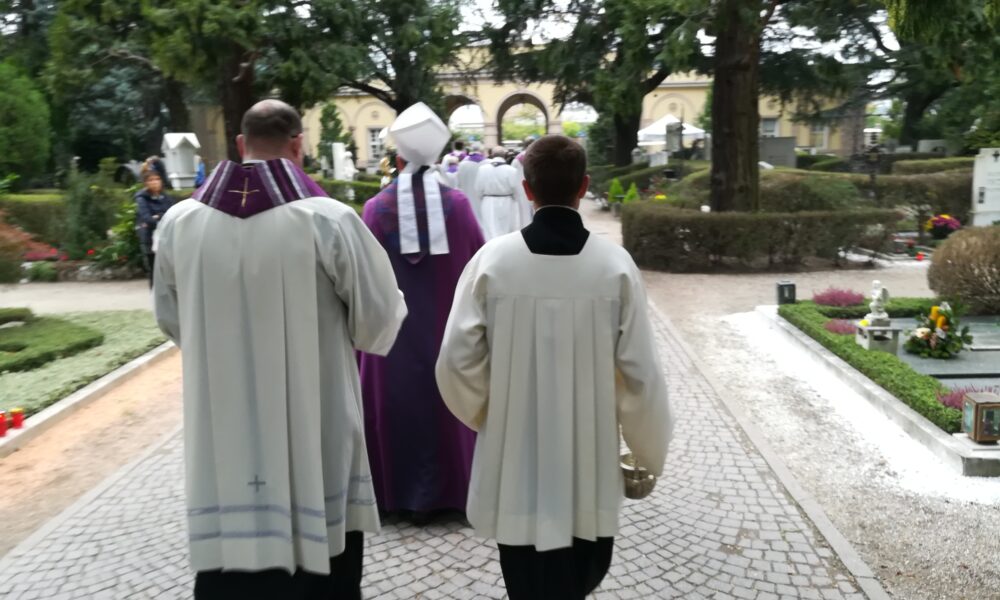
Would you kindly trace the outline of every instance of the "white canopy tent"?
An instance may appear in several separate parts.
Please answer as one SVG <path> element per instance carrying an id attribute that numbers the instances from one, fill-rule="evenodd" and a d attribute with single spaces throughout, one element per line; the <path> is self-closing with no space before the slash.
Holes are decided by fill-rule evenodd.
<path id="1" fill-rule="evenodd" d="M 649 146 L 664 145 L 666 142 L 666 130 L 668 125 L 673 124 L 680 123 L 680 120 L 672 115 L 669 114 L 638 132 L 638 138 L 639 146 Z M 706 131 L 688 123 L 683 123 L 682 135 L 685 141 L 690 141 L 704 139 Z"/>

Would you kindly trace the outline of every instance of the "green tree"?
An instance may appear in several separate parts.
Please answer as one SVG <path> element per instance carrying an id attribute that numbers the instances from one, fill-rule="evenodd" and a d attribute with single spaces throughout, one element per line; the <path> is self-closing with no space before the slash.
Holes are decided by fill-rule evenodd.
<path id="1" fill-rule="evenodd" d="M 47 164 L 50 152 L 49 108 L 43 95 L 28 77 L 12 64 L 0 63 L 0 110 L 0 179 L 13 173 L 26 180 L 42 173 Z"/>
<path id="2" fill-rule="evenodd" d="M 630 164 L 632 150 L 636 147 L 644 97 L 675 71 L 689 68 L 700 44 L 697 37 L 699 22 L 692 16 L 705 2 L 692 0 L 571 0 L 567 2 L 552 0 L 500 0 L 495 8 L 504 16 L 504 23 L 486 28 L 486 35 L 490 40 L 496 74 L 503 78 L 555 82 L 555 100 L 560 104 L 577 101 L 592 105 L 612 125 L 614 163 L 621 165 Z M 551 36 L 544 30 L 554 22 L 573 27 L 567 35 Z M 541 36 L 545 44 L 532 43 Z"/>
<path id="3" fill-rule="evenodd" d="M 327 102 L 323 107 L 321 111 L 320 122 L 320 144 L 327 148 L 330 144 L 339 142 L 347 144 L 351 139 L 350 133 L 344 130 L 342 121 L 335 103 L 331 102 Z"/>

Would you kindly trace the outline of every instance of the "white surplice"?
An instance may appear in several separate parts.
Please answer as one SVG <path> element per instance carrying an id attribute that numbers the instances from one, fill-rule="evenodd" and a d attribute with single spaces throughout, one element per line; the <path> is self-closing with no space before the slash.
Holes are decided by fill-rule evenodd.
<path id="1" fill-rule="evenodd" d="M 534 211 L 532 201 L 528 198 L 523 185 L 525 178 L 524 173 L 523 152 L 510 164 L 516 171 L 516 191 L 515 196 L 519 213 L 520 223 L 519 229 L 524 227 L 532 222 Z"/>
<path id="2" fill-rule="evenodd" d="M 656 352 L 641 275 L 626 250 L 592 234 L 580 254 L 573 256 L 532 255 L 519 232 L 488 242 L 467 266 L 459 283 L 435 372 L 443 399 L 457 417 L 478 433 L 466 516 L 479 534 L 509 545 L 534 545 L 540 551 L 569 547 L 574 537 L 590 540 L 616 535 L 624 482 L 619 465 L 620 432 L 642 466 L 659 475 L 662 471 L 672 426 L 665 383 Z"/>
<path id="3" fill-rule="evenodd" d="M 482 220 L 480 208 L 480 199 L 476 194 L 476 185 L 478 173 L 485 161 L 478 162 L 467 158 L 460 161 L 456 174 L 457 188 L 465 194 L 469 201 L 477 220 L 482 224 Z"/>
<path id="4" fill-rule="evenodd" d="M 483 164 L 478 171 L 476 183 L 476 195 L 480 202 L 480 221 L 484 236 L 488 240 L 519 230 L 528 223 L 522 224 L 522 215 L 518 203 L 519 178 L 516 170 L 502 159 L 493 159 Z"/>
<path id="5" fill-rule="evenodd" d="M 183 357 L 185 450 L 188 527 L 192 565 L 195 570 L 222 569 L 257 570 L 275 568 L 329 574 L 329 558 L 343 552 L 345 531 L 378 531 L 379 524 L 365 442 L 360 388 L 355 349 L 385 355 L 392 345 L 407 310 L 386 253 L 352 208 L 328 198 L 307 198 L 279 206 L 246 219 L 236 218 L 192 199 L 174 206 L 161 222 L 154 288 L 155 314 L 160 327 L 181 347 Z"/>

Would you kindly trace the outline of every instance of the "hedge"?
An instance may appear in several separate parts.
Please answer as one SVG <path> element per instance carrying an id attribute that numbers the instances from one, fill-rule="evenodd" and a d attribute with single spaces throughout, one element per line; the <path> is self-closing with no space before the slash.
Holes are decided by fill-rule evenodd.
<path id="1" fill-rule="evenodd" d="M 955 433 L 961 430 L 961 412 L 940 403 L 938 396 L 948 391 L 944 385 L 932 377 L 918 373 L 896 356 L 888 353 L 868 351 L 858 346 L 853 336 L 837 335 L 826 330 L 824 325 L 831 318 L 862 318 L 867 311 L 864 306 L 852 307 L 832 311 L 809 302 L 802 302 L 797 304 L 779 306 L 778 314 L 829 350 L 947 433 Z M 887 311 L 892 317 L 902 318 L 917 307 L 928 308 L 934 301 L 930 299 L 891 300 L 887 305 Z"/>
<path id="2" fill-rule="evenodd" d="M 892 173 L 902 175 L 923 174 L 960 169 L 971 169 L 974 165 L 975 157 L 952 157 L 950 158 L 945 158 L 921 160 L 903 160 L 895 162 L 892 166 Z"/>
<path id="3" fill-rule="evenodd" d="M 589 169 L 589 173 L 591 177 L 591 189 L 603 195 L 606 191 L 611 180 L 617 178 L 621 178 L 630 174 L 650 168 L 649 162 L 640 162 L 618 167 L 613 166 L 605 168 L 599 167 L 594 167 Z M 658 167 L 661 171 L 663 167 Z"/>
<path id="4" fill-rule="evenodd" d="M 788 265 L 800 263 L 806 257 L 819 257 L 839 261 L 839 249 L 856 245 L 863 239 L 871 236 L 871 227 L 881 225 L 882 238 L 886 238 L 900 215 L 895 210 L 852 210 L 787 213 L 741 212 L 709 213 L 675 208 L 664 204 L 644 202 L 624 206 L 622 221 L 624 245 L 640 266 L 667 271 L 686 271 L 717 267 L 727 262 L 747 264 L 766 257 L 770 266 L 778 263 Z"/>
<path id="5" fill-rule="evenodd" d="M 15 322 L 25 322 L 33 319 L 33 314 L 28 308 L 0 308 L 0 325 Z"/>
<path id="6" fill-rule="evenodd" d="M 838 172 L 845 173 L 850 171 L 850 164 L 844 159 L 834 157 L 836 158 L 826 158 L 822 160 L 814 162 L 808 169 L 813 171 L 832 172 Z"/>
<path id="7" fill-rule="evenodd" d="M 659 166 L 656 167 L 646 167 L 642 169 L 632 171 L 628 174 L 615 177 L 611 180 L 618 179 L 624 189 L 628 189 L 631 185 L 635 184 L 639 189 L 648 189 L 653 179 L 659 177 L 663 177 L 664 169 L 669 167 Z M 598 183 L 597 185 L 591 184 L 591 191 L 600 196 L 606 196 L 610 185 L 610 181 Z"/>
<path id="8" fill-rule="evenodd" d="M 19 226 L 27 232 L 33 235 L 40 241 L 57 246 L 61 239 L 67 210 L 65 195 L 61 193 L 48 194 L 26 193 L 0 196 L 0 208 L 6 212 L 10 222 Z"/>
<path id="9" fill-rule="evenodd" d="M 808 169 L 817 163 L 830 160 L 837 157 L 826 154 L 808 154 L 796 153 L 796 168 L 803 169 Z"/>
<path id="10" fill-rule="evenodd" d="M 28 371 L 62 357 L 70 356 L 103 343 L 104 337 L 101 333 L 80 325 L 59 319 L 44 317 L 31 320 L 22 326 L 0 329 L 0 373 L 12 371 Z"/>
<path id="11" fill-rule="evenodd" d="M 362 205 L 369 199 L 378 194 L 381 189 L 380 183 L 376 183 L 360 181 L 343 181 L 328 179 L 318 180 L 319 184 L 331 197 L 346 203 L 352 203 Z M 348 190 L 353 190 L 354 195 L 353 201 L 349 199 Z"/>

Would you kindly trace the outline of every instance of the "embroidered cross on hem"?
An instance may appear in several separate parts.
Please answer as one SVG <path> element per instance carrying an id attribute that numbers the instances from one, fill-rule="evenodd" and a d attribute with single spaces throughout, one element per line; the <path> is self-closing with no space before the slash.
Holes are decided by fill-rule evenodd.
<path id="1" fill-rule="evenodd" d="M 254 481 L 248 482 L 248 486 L 255 486 L 255 493 L 259 492 L 260 488 L 266 484 L 266 482 L 259 480 L 259 476 L 255 475 Z"/>

